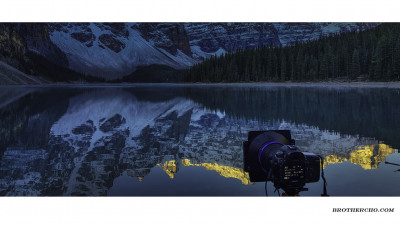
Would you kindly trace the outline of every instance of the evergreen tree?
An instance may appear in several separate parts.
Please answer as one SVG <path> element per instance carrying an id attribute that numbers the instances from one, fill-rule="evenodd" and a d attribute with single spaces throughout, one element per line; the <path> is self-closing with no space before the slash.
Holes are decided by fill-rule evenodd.
<path id="1" fill-rule="evenodd" d="M 400 80 L 400 38 L 398 38 L 395 43 L 393 55 L 393 75 L 392 79 L 396 80 Z"/>
<path id="2" fill-rule="evenodd" d="M 360 74 L 360 65 L 359 54 L 357 49 L 356 48 L 353 52 L 352 59 L 351 68 L 350 79 L 356 79 Z"/>
<path id="3" fill-rule="evenodd" d="M 280 79 L 281 81 L 285 81 L 286 79 L 286 58 L 284 57 L 283 56 L 281 64 L 281 68 L 280 72 L 281 74 Z"/>

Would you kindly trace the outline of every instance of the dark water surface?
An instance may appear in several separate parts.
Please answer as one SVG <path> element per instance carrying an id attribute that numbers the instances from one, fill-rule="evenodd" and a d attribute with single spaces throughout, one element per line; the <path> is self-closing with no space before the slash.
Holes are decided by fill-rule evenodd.
<path id="1" fill-rule="evenodd" d="M 264 183 L 251 183 L 247 174 L 243 170 L 242 142 L 247 139 L 247 133 L 252 130 L 289 129 L 300 150 L 321 155 L 324 159 L 324 167 L 328 194 L 332 196 L 400 196 L 400 158 L 397 150 L 400 146 L 400 89 L 335 87 L 301 87 L 230 85 L 196 86 L 171 85 L 139 85 L 127 87 L 50 87 L 33 88 L 25 87 L 0 87 L 0 195 L 15 196 L 25 195 L 40 196 L 68 196 L 72 195 L 111 196 L 265 196 Z M 319 182 L 306 184 L 307 191 L 300 192 L 301 196 L 321 196 L 323 187 L 321 178 Z M 267 184 L 268 195 L 276 196 L 273 185 Z"/>

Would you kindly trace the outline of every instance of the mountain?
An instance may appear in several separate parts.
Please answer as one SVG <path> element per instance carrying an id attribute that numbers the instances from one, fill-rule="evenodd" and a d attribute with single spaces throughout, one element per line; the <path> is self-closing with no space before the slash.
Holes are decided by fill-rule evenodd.
<path id="1" fill-rule="evenodd" d="M 22 71 L 29 74 L 42 74 L 44 69 L 34 67 L 39 59 L 41 67 L 49 67 L 50 69 L 44 71 L 50 77 L 55 76 L 60 69 L 75 71 L 74 77 L 69 78 L 66 70 L 64 75 L 58 75 L 58 80 L 78 80 L 77 76 L 89 75 L 104 78 L 108 80 L 117 79 L 132 74 L 139 66 L 164 65 L 178 70 L 192 66 L 213 55 L 220 55 L 227 52 L 267 45 L 286 45 L 315 39 L 336 33 L 369 29 L 378 25 L 373 23 L 39 23 L 23 23 L 19 24 L 0 24 L 0 45 L 5 47 L 0 51 L 0 59 L 9 63 L 17 64 Z"/>

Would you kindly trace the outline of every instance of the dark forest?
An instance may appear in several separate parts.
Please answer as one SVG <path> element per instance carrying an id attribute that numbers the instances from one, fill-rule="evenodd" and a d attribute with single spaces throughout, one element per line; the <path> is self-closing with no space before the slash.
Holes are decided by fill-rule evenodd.
<path id="1" fill-rule="evenodd" d="M 329 80 L 348 81 L 395 81 L 400 80 L 400 24 L 390 23 L 384 23 L 370 30 L 337 34 L 302 43 L 297 43 L 287 46 L 267 46 L 227 53 L 218 57 L 214 56 L 186 70 L 184 78 L 185 82 L 273 82 L 296 81 L 325 81 Z"/>

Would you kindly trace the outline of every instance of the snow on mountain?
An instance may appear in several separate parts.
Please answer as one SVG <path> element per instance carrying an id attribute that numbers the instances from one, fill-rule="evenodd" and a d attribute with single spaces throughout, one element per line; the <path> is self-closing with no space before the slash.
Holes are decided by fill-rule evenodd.
<path id="1" fill-rule="evenodd" d="M 360 31 L 372 28 L 378 25 L 375 23 L 273 23 L 274 26 L 278 33 L 279 41 L 283 46 L 296 43 L 294 42 L 303 42 L 317 39 L 321 37 L 328 36 L 332 34 L 337 34 L 345 32 Z"/>
<path id="2" fill-rule="evenodd" d="M 109 29 L 101 29 L 98 24 L 92 23 L 83 27 L 74 25 L 70 26 L 66 25 L 68 29 L 54 29 L 50 36 L 51 40 L 67 55 L 71 69 L 84 73 L 108 78 L 109 79 L 117 78 L 132 73 L 137 66 L 156 64 L 162 64 L 170 66 L 177 69 L 181 69 L 188 66 L 193 65 L 196 61 L 180 52 L 175 56 L 162 49 L 156 48 L 153 43 L 145 40 L 137 30 L 133 29 L 127 23 L 125 26 L 127 36 L 115 34 Z M 81 32 L 84 28 L 89 38 L 85 38 L 84 33 Z"/>
<path id="3" fill-rule="evenodd" d="M 193 58 L 197 58 L 202 59 L 208 58 L 215 55 L 215 56 L 219 56 L 225 54 L 226 52 L 227 51 L 222 48 L 219 48 L 217 51 L 209 53 L 205 52 L 201 50 L 200 46 L 194 45 L 196 46 L 191 46 L 191 50 L 193 54 Z"/>
<path id="4" fill-rule="evenodd" d="M 276 30 L 272 23 L 233 23 L 229 24 L 225 23 L 186 23 L 185 26 L 189 41 L 191 47 L 198 46 L 194 49 L 197 55 L 209 55 L 221 53 L 221 51 L 233 51 L 241 49 L 254 48 L 254 47 L 273 44 L 278 46 L 279 42 Z"/>

